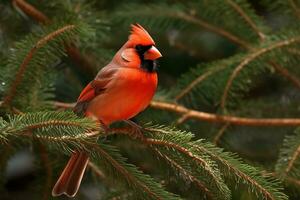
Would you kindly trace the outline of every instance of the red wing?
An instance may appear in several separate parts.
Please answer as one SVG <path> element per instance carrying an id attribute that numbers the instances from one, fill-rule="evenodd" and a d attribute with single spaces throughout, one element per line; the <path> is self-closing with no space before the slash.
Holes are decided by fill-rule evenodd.
<path id="1" fill-rule="evenodd" d="M 108 83 L 112 80 L 113 76 L 117 70 L 115 67 L 115 69 L 113 68 L 103 68 L 103 70 L 101 70 L 94 80 L 89 83 L 83 90 L 78 98 L 77 102 L 88 101 L 92 100 L 94 97 L 104 92 L 107 87 Z"/>
<path id="2" fill-rule="evenodd" d="M 83 90 L 79 96 L 77 102 L 76 106 L 73 108 L 74 112 L 80 114 L 84 114 L 89 102 L 98 95 L 104 93 L 112 79 L 113 79 L 113 75 L 117 72 L 118 68 L 112 68 L 104 67 L 98 74 L 95 79 L 88 84 Z"/>

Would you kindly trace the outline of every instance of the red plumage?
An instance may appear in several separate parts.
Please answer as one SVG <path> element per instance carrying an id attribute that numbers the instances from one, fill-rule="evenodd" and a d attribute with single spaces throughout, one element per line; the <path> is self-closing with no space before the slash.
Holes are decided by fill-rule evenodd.
<path id="1" fill-rule="evenodd" d="M 77 101 L 74 111 L 78 113 L 84 113 L 86 117 L 91 117 L 98 120 L 103 124 L 107 126 L 116 121 L 127 120 L 133 117 L 146 108 L 154 95 L 157 85 L 157 74 L 155 70 L 155 60 L 162 56 L 156 48 L 154 41 L 146 30 L 140 24 L 132 25 L 131 33 L 128 40 L 115 55 L 110 63 L 99 71 L 95 79 L 86 86 L 81 93 Z M 74 152 L 68 163 L 54 187 L 52 192 L 53 196 L 64 194 L 70 197 L 75 196 L 79 186 L 88 161 L 88 157 L 86 153 L 82 152 Z"/>

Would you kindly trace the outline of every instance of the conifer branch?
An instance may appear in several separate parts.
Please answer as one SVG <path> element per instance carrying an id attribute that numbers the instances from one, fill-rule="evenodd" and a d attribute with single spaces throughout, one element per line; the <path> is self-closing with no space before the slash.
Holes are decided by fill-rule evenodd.
<path id="1" fill-rule="evenodd" d="M 228 94 L 234 80 L 238 75 L 243 68 L 256 59 L 260 56 L 261 56 L 273 50 L 287 46 L 297 42 L 299 42 L 300 38 L 299 36 L 297 37 L 293 37 L 286 40 L 280 41 L 273 44 L 267 47 L 263 48 L 260 49 L 252 53 L 248 54 L 233 71 L 228 80 L 225 87 L 221 100 L 220 106 L 221 106 L 224 110 L 228 95 Z"/>
<path id="2" fill-rule="evenodd" d="M 16 74 L 15 79 L 12 83 L 8 91 L 3 100 L 2 105 L 3 106 L 9 106 L 16 92 L 17 88 L 21 82 L 23 78 L 26 71 L 28 65 L 36 52 L 50 41 L 57 37 L 58 36 L 75 28 L 75 25 L 65 25 L 65 26 L 47 35 L 41 39 L 36 43 L 34 47 L 32 47 L 26 56 L 23 60 Z"/>
<path id="3" fill-rule="evenodd" d="M 197 18 L 194 16 L 182 12 L 179 12 L 175 13 L 170 13 L 170 16 L 174 16 L 196 25 L 202 28 L 204 28 L 221 36 L 238 45 L 248 50 L 253 50 L 253 49 L 249 43 L 227 31 L 219 27 L 213 25 L 199 18 Z"/>
<path id="4" fill-rule="evenodd" d="M 294 164 L 299 157 L 300 155 L 300 146 L 298 146 L 298 147 L 295 152 L 294 152 L 287 165 L 287 169 L 286 167 L 285 172 L 287 175 L 291 170 L 293 168 Z"/>
<path id="5" fill-rule="evenodd" d="M 300 187 L 300 180 L 298 179 L 297 179 L 290 177 L 285 177 L 285 179 L 283 180 L 285 180 L 295 185 L 297 186 L 295 187 Z"/>
<path id="6" fill-rule="evenodd" d="M 263 194 L 264 198 L 264 199 L 275 200 L 276 198 L 261 184 L 254 178 L 250 175 L 255 176 L 255 173 L 252 172 L 252 174 L 246 174 L 243 170 L 243 168 L 234 167 L 236 166 L 232 163 L 230 162 L 238 162 L 238 160 L 234 158 L 230 158 L 228 161 L 219 155 L 210 151 L 206 148 L 202 147 L 204 146 L 197 145 L 194 145 L 194 148 L 199 150 L 201 152 L 205 152 L 209 155 L 210 155 L 213 160 L 219 161 L 219 164 L 221 164 L 225 166 L 229 171 L 239 177 L 243 180 L 247 181 L 252 186 L 256 188 Z M 243 167 L 245 167 L 244 170 L 247 170 L 246 166 Z M 194 144 L 197 144 L 197 140 L 196 143 Z"/>
<path id="7" fill-rule="evenodd" d="M 205 193 L 208 197 L 208 199 L 213 199 L 213 195 L 211 191 L 198 179 L 190 172 L 183 168 L 182 166 L 172 159 L 158 150 L 157 148 L 153 148 L 153 149 L 157 154 L 168 162 L 175 168 L 177 169 L 177 171 L 181 172 L 184 176 L 189 178 L 192 182 L 196 184 L 197 187 L 201 190 L 205 192 Z"/>
<path id="8" fill-rule="evenodd" d="M 202 166 L 207 166 L 204 168 L 208 169 L 210 168 L 206 161 L 205 161 L 199 157 L 195 155 L 194 155 L 187 149 L 174 143 L 169 142 L 155 139 L 149 138 L 145 138 L 141 141 L 143 141 L 143 143 L 150 145 L 154 145 L 167 147 L 175 149 L 180 152 L 191 158 L 193 160 L 198 163 Z M 212 176 L 215 176 L 213 175 L 215 174 L 211 173 Z"/>
<path id="9" fill-rule="evenodd" d="M 226 67 L 225 65 L 217 68 L 212 69 L 214 70 L 210 70 L 206 72 L 199 76 L 191 82 L 191 83 L 181 90 L 175 98 L 176 102 L 177 101 L 187 94 L 188 93 L 197 85 L 203 81 L 207 78 L 215 73 L 220 71 Z"/>
<path id="10" fill-rule="evenodd" d="M 292 74 L 285 68 L 277 63 L 270 61 L 269 63 L 276 71 L 282 75 L 293 84 L 299 89 L 300 89 L 300 81 L 297 77 Z"/>
<path id="11" fill-rule="evenodd" d="M 224 134 L 226 130 L 230 125 L 230 123 L 225 123 L 227 124 L 222 125 L 221 129 L 218 131 L 213 140 L 213 143 L 216 145 L 218 145 L 221 138 Z"/>
<path id="12" fill-rule="evenodd" d="M 233 125 L 248 126 L 299 126 L 300 124 L 300 119 L 296 118 L 273 118 L 275 119 L 265 118 L 257 119 L 253 118 L 249 118 L 239 117 L 227 115 L 220 115 L 203 112 L 190 109 L 180 105 L 171 103 L 156 101 L 152 101 L 149 105 L 153 108 L 175 112 L 182 115 L 186 115 L 190 118 L 197 119 L 203 121 L 218 123 L 229 123 Z"/>
<path id="13" fill-rule="evenodd" d="M 39 22 L 43 24 L 46 24 L 50 22 L 49 18 L 41 12 L 35 8 L 35 7 L 23 0 L 12 0 L 13 4 L 20 9 L 27 15 Z"/>
<path id="14" fill-rule="evenodd" d="M 288 0 L 288 4 L 289 3 L 291 7 L 294 12 L 294 13 L 298 19 L 299 17 L 300 19 L 300 10 L 298 6 L 297 6 L 295 1 L 293 0 Z"/>
<path id="15" fill-rule="evenodd" d="M 178 119 L 177 120 L 175 124 L 178 125 L 182 124 L 183 123 L 187 120 L 189 119 L 189 117 L 188 113 L 183 115 Z"/>
<path id="16" fill-rule="evenodd" d="M 254 22 L 244 11 L 238 4 L 231 0 L 226 0 L 229 5 L 235 10 L 237 10 L 235 11 L 241 15 L 241 16 L 245 21 L 254 31 L 258 36 L 259 37 L 261 41 L 265 40 L 266 36 L 265 35 L 257 26 Z"/>
<path id="17" fill-rule="evenodd" d="M 88 166 L 100 179 L 104 180 L 102 179 L 105 179 L 105 175 L 94 162 L 90 161 L 88 162 Z"/>
<path id="18" fill-rule="evenodd" d="M 45 121 L 38 123 L 32 124 L 26 127 L 27 130 L 32 130 L 36 129 L 43 128 L 51 126 L 70 126 L 81 127 L 82 125 L 81 123 L 72 121 L 70 122 L 71 121 L 57 120 L 48 120 L 50 121 Z"/>
<path id="19" fill-rule="evenodd" d="M 111 163 L 115 168 L 117 170 L 125 177 L 131 182 L 134 182 L 138 184 L 144 191 L 146 193 L 153 198 L 158 200 L 162 200 L 157 194 L 149 189 L 147 185 L 144 184 L 138 180 L 129 172 L 121 165 L 114 159 L 105 151 L 99 146 L 94 146 L 94 149 L 98 151 L 100 154 L 101 155 Z"/>
<path id="20" fill-rule="evenodd" d="M 73 61 L 76 66 L 82 71 L 90 76 L 94 76 L 96 72 L 94 68 L 86 56 L 82 55 L 79 50 L 75 45 L 71 43 L 71 44 L 66 43 L 64 44 L 65 46 L 66 52 L 68 55 Z M 13 0 L 13 2 L 15 1 L 17 6 L 25 13 L 29 16 L 36 21 L 46 25 L 51 23 L 49 22 L 51 22 L 49 18 L 36 8 L 27 2 L 23 0 Z"/>
<path id="21" fill-rule="evenodd" d="M 228 115 L 220 115 L 204 112 L 199 111 L 187 108 L 178 104 L 171 103 L 167 102 L 152 100 L 149 106 L 155 109 L 165 110 L 177 113 L 184 116 L 185 120 L 192 118 L 197 120 L 210 122 L 215 123 L 229 123 L 233 125 L 246 126 L 300 126 L 300 119 L 296 118 L 251 118 L 239 117 Z M 53 102 L 54 106 L 58 108 L 68 109 L 72 108 L 76 104 L 74 103 Z"/>

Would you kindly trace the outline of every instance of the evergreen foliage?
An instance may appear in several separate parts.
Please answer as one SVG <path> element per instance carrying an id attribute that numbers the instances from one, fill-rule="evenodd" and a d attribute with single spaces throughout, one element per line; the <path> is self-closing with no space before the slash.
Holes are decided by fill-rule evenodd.
<path id="1" fill-rule="evenodd" d="M 95 1 L 81 0 L 67 1 L 3 0 L 0 4 L 0 169 L 0 190 L 4 199 L 20 199 L 9 191 L 11 164 L 12 160 L 18 158 L 18 153 L 28 149 L 35 161 L 30 173 L 35 173 L 33 181 L 25 182 L 23 192 L 32 199 L 50 199 L 53 184 L 70 154 L 77 150 L 85 150 L 90 156 L 88 169 L 77 199 L 223 199 L 260 199 L 273 200 L 298 199 L 300 195 L 300 137 L 298 112 L 300 83 L 299 54 L 300 31 L 299 27 L 300 5 L 298 1 L 265 0 L 261 2 L 242 0 L 184 1 L 154 0 L 145 2 L 135 1 Z M 136 22 L 142 24 L 154 37 L 157 45 L 164 55 L 159 70 L 160 84 L 156 95 L 149 108 L 134 119 L 142 126 L 143 137 L 138 137 L 133 129 L 113 124 L 110 130 L 102 130 L 98 123 L 88 118 L 74 114 L 71 110 L 76 99 L 80 91 L 111 58 L 113 54 L 126 39 L 129 25 Z M 85 188 L 94 188 L 96 192 L 86 193 Z M 268 126 L 279 126 L 275 130 Z"/>

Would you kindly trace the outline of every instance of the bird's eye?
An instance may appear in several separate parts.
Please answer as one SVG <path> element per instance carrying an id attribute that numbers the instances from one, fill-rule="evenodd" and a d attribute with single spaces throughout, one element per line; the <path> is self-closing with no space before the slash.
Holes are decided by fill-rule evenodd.
<path id="1" fill-rule="evenodd" d="M 135 49 L 138 51 L 141 51 L 142 49 L 142 45 L 136 45 Z"/>
<path id="2" fill-rule="evenodd" d="M 143 54 L 144 53 L 152 47 L 152 45 L 136 45 L 135 48 L 139 54 L 140 53 Z"/>

